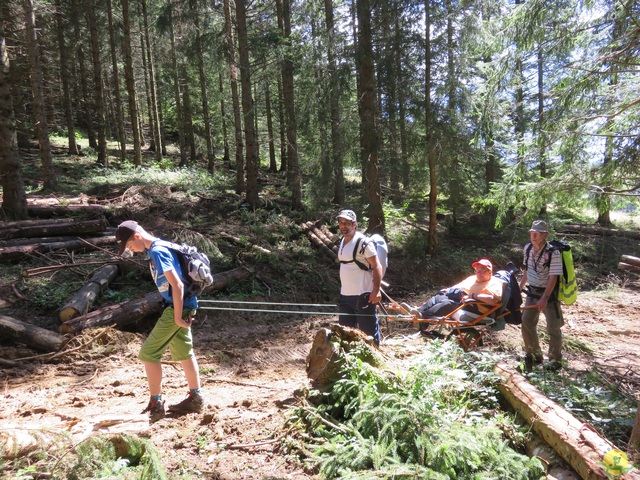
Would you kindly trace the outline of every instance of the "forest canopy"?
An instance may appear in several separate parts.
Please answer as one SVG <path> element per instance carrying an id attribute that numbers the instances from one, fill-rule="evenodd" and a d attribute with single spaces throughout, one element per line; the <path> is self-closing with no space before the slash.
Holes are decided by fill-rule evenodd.
<path id="1" fill-rule="evenodd" d="M 112 169 L 145 161 L 160 164 L 172 158 L 180 167 L 199 163 L 211 172 L 224 167 L 235 172 L 234 188 L 254 208 L 260 207 L 260 178 L 267 169 L 284 175 L 293 208 L 346 204 L 346 185 L 359 185 L 363 208 L 367 211 L 370 230 L 384 230 L 384 202 L 410 202 L 433 223 L 437 212 L 448 212 L 455 219 L 475 209 L 498 223 L 524 221 L 553 209 L 589 206 L 597 212 L 597 223 L 607 225 L 613 208 L 637 208 L 640 189 L 640 67 L 640 5 L 632 0 L 556 1 L 355 0 L 351 1 L 231 0 L 5 0 L 0 8 L 0 168 L 4 215 L 14 219 L 26 217 L 25 185 L 20 155 L 25 148 L 39 148 L 42 190 L 56 189 L 56 167 L 49 142 L 51 134 L 67 138 L 69 155 L 94 155 L 96 164 Z M 436 252 L 435 227 L 429 239 L 429 252 Z M 89 147 L 79 151 L 80 138 L 87 139 Z"/>

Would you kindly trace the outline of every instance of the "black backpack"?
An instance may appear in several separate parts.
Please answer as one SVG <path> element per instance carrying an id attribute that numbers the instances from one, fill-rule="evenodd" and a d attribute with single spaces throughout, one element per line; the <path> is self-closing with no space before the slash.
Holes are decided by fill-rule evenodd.
<path id="1" fill-rule="evenodd" d="M 184 297 L 195 296 L 200 294 L 205 288 L 213 283 L 213 278 L 211 274 L 209 257 L 205 254 L 198 251 L 196 247 L 183 244 L 178 244 L 162 240 L 156 240 L 154 244 L 168 248 L 177 253 L 177 257 L 186 280 L 184 292 Z"/>
<path id="2" fill-rule="evenodd" d="M 522 322 L 522 315 L 520 309 L 522 302 L 522 298 L 518 280 L 517 281 L 516 274 L 519 270 L 512 262 L 508 262 L 506 270 L 500 270 L 494 273 L 494 276 L 499 278 L 508 284 L 506 291 L 507 296 L 506 305 L 503 305 L 504 310 L 508 312 L 504 317 L 505 322 L 514 325 L 520 325 Z"/>

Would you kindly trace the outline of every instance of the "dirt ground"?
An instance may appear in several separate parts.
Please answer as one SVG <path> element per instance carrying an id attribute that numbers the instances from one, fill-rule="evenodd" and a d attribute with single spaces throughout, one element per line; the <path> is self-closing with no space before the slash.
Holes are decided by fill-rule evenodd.
<path id="1" fill-rule="evenodd" d="M 23 367 L 1 369 L 0 420 L 3 428 L 47 428 L 69 431 L 76 441 L 98 433 L 131 432 L 148 437 L 162 453 L 162 461 L 171 478 L 242 479 L 316 479 L 293 459 L 281 454 L 276 441 L 285 433 L 284 424 L 288 409 L 297 404 L 301 391 L 309 387 L 305 371 L 305 359 L 316 331 L 336 321 L 336 317 L 289 314 L 200 310 L 197 322 L 193 328 L 207 405 L 204 413 L 164 419 L 150 425 L 142 411 L 147 402 L 147 388 L 142 366 L 135 357 L 145 334 L 112 331 L 104 334 L 108 341 L 97 341 L 57 363 L 30 362 Z M 640 304 L 637 290 L 627 288 L 611 293 L 584 293 L 573 306 L 565 308 L 565 334 L 568 340 L 579 340 L 591 347 L 593 354 L 567 348 L 568 369 L 583 370 L 597 369 L 630 394 L 640 398 L 640 337 L 637 327 Z M 384 339 L 382 348 L 393 355 L 403 357 L 419 351 L 429 340 L 417 335 L 412 324 L 383 322 Z M 508 325 L 504 332 L 491 332 L 482 348 L 496 350 L 515 366 L 521 343 L 519 328 Z M 187 392 L 181 370 L 167 363 L 164 368 L 164 393 L 169 403 L 181 400 Z M 0 357 L 9 358 L 18 353 L 15 347 L 0 347 Z M 90 340 L 94 331 L 83 334 L 82 341 Z"/>

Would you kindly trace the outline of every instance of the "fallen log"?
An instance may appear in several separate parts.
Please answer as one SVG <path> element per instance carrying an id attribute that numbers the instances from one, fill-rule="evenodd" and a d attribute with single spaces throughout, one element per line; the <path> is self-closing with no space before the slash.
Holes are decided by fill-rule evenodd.
<path id="1" fill-rule="evenodd" d="M 252 244 L 248 244 L 239 238 L 229 234 L 225 232 L 221 232 L 217 235 L 220 237 L 228 240 L 238 245 L 256 250 L 257 252 L 267 254 L 271 254 L 271 251 L 258 245 Z"/>
<path id="2" fill-rule="evenodd" d="M 161 313 L 163 300 L 160 292 L 153 292 L 144 297 L 109 306 L 71 319 L 60 324 L 61 333 L 76 333 L 84 329 L 109 326 L 121 327 L 135 322 L 147 316 Z M 242 267 L 233 270 L 213 275 L 213 283 L 206 290 L 218 290 L 224 288 L 230 284 L 250 277 L 250 272 Z"/>
<path id="3" fill-rule="evenodd" d="M 63 217 L 65 216 L 77 214 L 87 214 L 93 216 L 106 214 L 107 210 L 106 206 L 95 204 L 88 205 L 59 205 L 43 206 L 27 205 L 27 213 L 30 217 L 43 218 Z"/>
<path id="4" fill-rule="evenodd" d="M 59 317 L 62 322 L 65 322 L 79 316 L 87 313 L 95 301 L 99 294 L 105 290 L 118 273 L 118 265 L 108 264 L 99 269 L 91 278 L 88 283 L 81 288 L 59 312 Z"/>
<path id="5" fill-rule="evenodd" d="M 108 226 L 107 220 L 103 217 L 99 219 L 85 220 L 76 220 L 71 223 L 59 223 L 52 221 L 48 223 L 38 225 L 34 225 L 7 227 L 0 227 L 0 238 L 4 239 L 19 238 L 30 238 L 48 236 L 78 236 L 105 231 Z"/>
<path id="6" fill-rule="evenodd" d="M 109 306 L 71 319 L 60 324 L 60 331 L 63 333 L 76 333 L 84 329 L 108 326 L 122 327 L 135 322 L 147 316 L 154 314 L 160 314 L 162 310 L 163 300 L 160 292 L 153 292 L 143 297 Z"/>
<path id="7" fill-rule="evenodd" d="M 336 323 L 331 325 L 331 329 L 321 328 L 316 334 L 310 351 L 306 358 L 306 369 L 308 377 L 318 386 L 323 386 L 334 382 L 339 379 L 338 374 L 343 362 L 342 352 L 347 352 L 351 350 L 357 345 L 365 345 L 367 354 L 363 360 L 375 367 L 388 369 L 387 365 L 390 361 L 375 345 L 372 338 L 364 334 L 361 330 L 343 326 Z"/>
<path id="8" fill-rule="evenodd" d="M 241 281 L 247 279 L 251 274 L 251 272 L 244 268 L 240 267 L 235 269 L 224 272 L 217 273 L 212 275 L 213 279 L 212 284 L 205 288 L 205 292 L 219 290 L 226 287 L 235 282 Z"/>
<path id="9" fill-rule="evenodd" d="M 60 224 L 68 224 L 77 221 L 76 219 L 72 218 L 61 218 L 56 220 L 48 219 L 38 219 L 22 220 L 8 221 L 4 222 L 0 228 L 4 229 L 9 228 L 20 228 L 29 226 L 33 226 L 50 224 L 54 221 Z"/>
<path id="10" fill-rule="evenodd" d="M 0 247 L 0 263 L 5 262 L 9 262 L 21 259 L 26 255 L 37 253 L 46 253 L 57 250 L 85 251 L 94 249 L 92 246 L 98 247 L 103 246 L 111 246 L 115 249 L 115 235 L 88 238 L 83 240 L 79 239 L 62 242 L 34 243 L 27 245 L 21 245 L 13 247 Z"/>
<path id="11" fill-rule="evenodd" d="M 640 239 L 640 232 L 624 230 L 593 225 L 585 226 L 586 225 L 567 224 L 557 231 L 561 233 L 572 233 L 587 234 L 603 236 L 614 236 L 631 238 Z"/>
<path id="12" fill-rule="evenodd" d="M 620 262 L 640 267 L 640 258 L 634 256 L 628 255 L 622 255 L 620 259 Z"/>
<path id="13" fill-rule="evenodd" d="M 0 314 L 0 331 L 3 337 L 14 340 L 19 343 L 22 343 L 37 350 L 48 352 L 57 352 L 67 343 L 68 338 L 55 332 L 6 316 Z"/>
<path id="14" fill-rule="evenodd" d="M 55 197 L 47 196 L 43 197 L 35 196 L 29 196 L 27 199 L 27 206 L 49 206 L 65 204 L 66 205 L 81 205 L 94 204 L 98 203 L 98 199 L 93 196 L 91 197 L 84 195 L 77 197 Z"/>
<path id="15" fill-rule="evenodd" d="M 20 238 L 4 240 L 0 240 L 0 248 L 13 247 L 24 245 L 30 245 L 36 243 L 67 242 L 77 240 L 79 236 L 57 236 L 55 237 L 38 237 L 37 239 L 31 238 Z M 115 231 L 111 231 L 99 232 L 92 234 L 92 238 L 107 237 L 113 237 Z"/>
<path id="16" fill-rule="evenodd" d="M 584 480 L 603 480 L 608 478 L 607 466 L 603 463 L 606 454 L 617 449 L 613 444 L 601 436 L 588 424 L 582 422 L 543 394 L 524 377 L 507 365 L 503 363 L 496 365 L 494 372 L 503 378 L 498 387 L 500 391 L 518 413 L 532 426 L 533 430 L 559 453 Z M 623 480 L 640 480 L 640 472 L 633 468 L 616 478 Z"/>
<path id="17" fill-rule="evenodd" d="M 640 273 L 640 266 L 633 265 L 627 263 L 619 262 L 617 267 L 619 270 L 623 270 L 628 271 Z"/>

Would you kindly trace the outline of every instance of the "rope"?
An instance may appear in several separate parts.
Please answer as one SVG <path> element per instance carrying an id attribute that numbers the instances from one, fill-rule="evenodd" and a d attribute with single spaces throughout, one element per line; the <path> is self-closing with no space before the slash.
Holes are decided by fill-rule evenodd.
<path id="1" fill-rule="evenodd" d="M 275 313 L 297 314 L 306 315 L 329 315 L 336 316 L 334 315 L 347 316 L 373 316 L 375 315 L 353 314 L 333 312 L 318 312 L 302 311 L 280 310 L 256 309 L 248 309 L 225 307 L 199 307 L 199 310 L 218 310 L 225 311 L 248 312 Z M 378 314 L 377 317 L 386 317 L 390 315 L 382 315 Z"/>
<path id="2" fill-rule="evenodd" d="M 198 299 L 198 303 L 211 303 L 234 304 L 262 305 L 296 306 L 319 307 L 332 307 L 334 308 L 338 305 L 334 304 L 317 304 L 295 303 L 288 303 L 266 302 L 237 301 L 229 300 L 210 300 Z"/>

